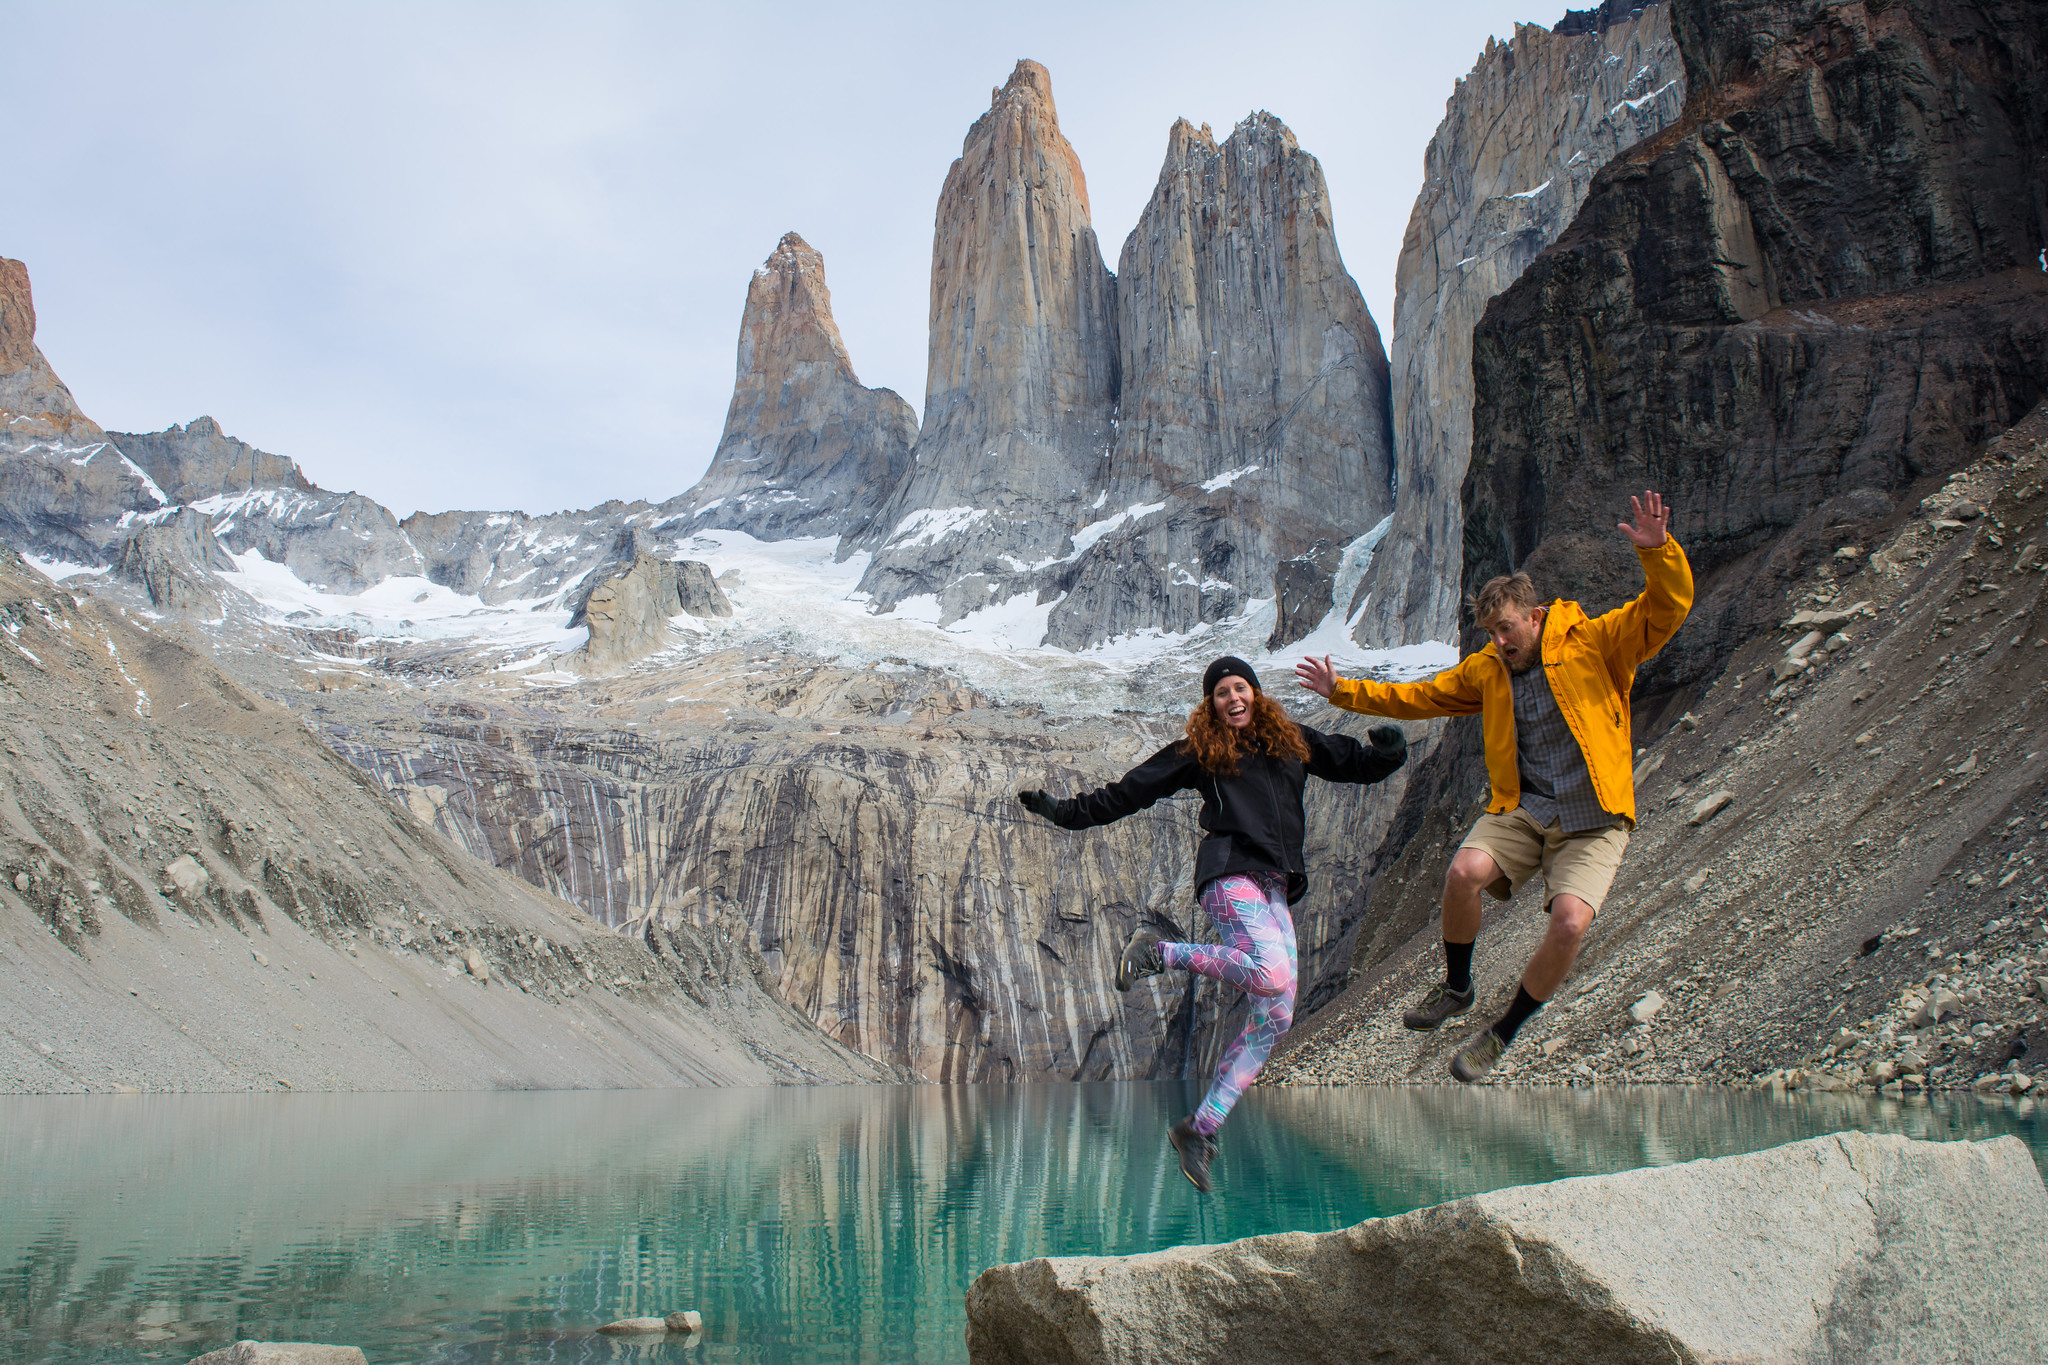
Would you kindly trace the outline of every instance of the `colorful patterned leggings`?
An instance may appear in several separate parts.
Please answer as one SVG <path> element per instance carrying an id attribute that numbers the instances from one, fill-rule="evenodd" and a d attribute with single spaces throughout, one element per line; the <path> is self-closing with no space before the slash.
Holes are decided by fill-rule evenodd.
<path id="1" fill-rule="evenodd" d="M 1296 990 L 1297 950 L 1295 930 L 1286 900 L 1286 878 L 1275 873 L 1227 874 L 1203 885 L 1200 901 L 1223 941 L 1220 945 L 1161 943 L 1158 948 L 1167 967 L 1183 969 L 1241 989 L 1251 997 L 1251 1018 L 1224 1055 L 1215 1079 L 1192 1119 L 1195 1130 L 1212 1135 L 1263 1067 L 1275 1042 L 1291 1028 Z"/>

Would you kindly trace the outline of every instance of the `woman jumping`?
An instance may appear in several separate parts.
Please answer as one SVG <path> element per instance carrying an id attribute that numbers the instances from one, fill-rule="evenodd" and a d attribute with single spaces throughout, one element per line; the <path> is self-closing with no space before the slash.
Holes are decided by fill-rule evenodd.
<path id="1" fill-rule="evenodd" d="M 1375 784 L 1401 767 L 1406 757 L 1406 737 L 1396 725 L 1378 725 L 1369 730 L 1370 746 L 1299 724 L 1260 689 L 1254 670 L 1241 659 L 1224 656 L 1207 667 L 1203 699 L 1190 714 L 1183 736 L 1107 787 L 1061 801 L 1037 790 L 1018 793 L 1025 808 L 1063 828 L 1075 830 L 1113 823 L 1182 790 L 1195 789 L 1203 796 L 1199 823 L 1204 832 L 1194 870 L 1198 899 L 1223 941 L 1218 945 L 1172 942 L 1142 925 L 1123 948 L 1115 982 L 1120 991 L 1168 969 L 1186 970 L 1241 989 L 1252 998 L 1252 1018 L 1224 1055 L 1215 1080 L 1197 1110 L 1167 1130 L 1183 1172 L 1201 1192 L 1210 1190 L 1208 1170 L 1217 1148 L 1213 1136 L 1292 1021 L 1297 962 L 1295 931 L 1289 908 L 1305 894 L 1303 792 L 1308 774 L 1333 782 Z"/>

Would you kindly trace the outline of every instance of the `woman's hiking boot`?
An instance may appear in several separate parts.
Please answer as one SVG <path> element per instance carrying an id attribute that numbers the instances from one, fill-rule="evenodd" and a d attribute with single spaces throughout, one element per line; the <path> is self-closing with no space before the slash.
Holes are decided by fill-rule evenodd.
<path id="1" fill-rule="evenodd" d="M 1181 1171 L 1200 1192 L 1210 1192 L 1209 1167 L 1219 1147 L 1214 1139 L 1195 1130 L 1190 1116 L 1174 1124 L 1168 1129 L 1168 1140 L 1177 1153 Z"/>
<path id="2" fill-rule="evenodd" d="M 1507 1044 L 1489 1027 L 1467 1042 L 1454 1057 L 1450 1065 L 1451 1074 L 1460 1082 L 1472 1083 L 1487 1075 L 1504 1052 Z"/>
<path id="3" fill-rule="evenodd" d="M 1141 927 L 1129 939 L 1121 954 L 1115 980 L 1116 990 L 1129 991 L 1139 979 L 1163 973 L 1168 969 L 1157 946 L 1164 940 L 1158 932 Z"/>
<path id="4" fill-rule="evenodd" d="M 1403 1022 L 1408 1030 L 1419 1031 L 1434 1030 L 1447 1020 L 1472 1008 L 1476 994 L 1476 987 L 1460 992 L 1450 990 L 1446 984 L 1440 983 L 1432 986 L 1419 1002 L 1404 1013 Z"/>

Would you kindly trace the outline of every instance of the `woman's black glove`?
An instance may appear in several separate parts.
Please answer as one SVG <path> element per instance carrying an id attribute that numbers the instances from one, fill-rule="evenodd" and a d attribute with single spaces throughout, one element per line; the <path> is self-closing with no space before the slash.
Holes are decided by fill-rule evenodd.
<path id="1" fill-rule="evenodd" d="M 1027 810 L 1049 821 L 1054 820 L 1057 807 L 1057 802 L 1042 790 L 1027 790 L 1018 792 L 1018 800 Z"/>
<path id="2" fill-rule="evenodd" d="M 1400 727 L 1389 724 L 1373 725 L 1367 733 L 1372 748 L 1377 756 L 1396 763 L 1404 762 L 1407 752 L 1407 743 L 1404 732 Z"/>

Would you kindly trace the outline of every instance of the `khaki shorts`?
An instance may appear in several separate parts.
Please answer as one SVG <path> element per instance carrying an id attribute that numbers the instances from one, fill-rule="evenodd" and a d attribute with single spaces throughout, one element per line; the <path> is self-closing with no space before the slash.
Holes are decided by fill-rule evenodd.
<path id="1" fill-rule="evenodd" d="M 1544 907 L 1547 913 L 1552 900 L 1562 893 L 1576 896 L 1598 912 L 1616 874 L 1630 837 L 1626 823 L 1573 835 L 1564 834 L 1559 821 L 1541 827 L 1520 808 L 1508 812 L 1482 815 L 1460 847 L 1480 850 L 1490 856 L 1504 875 L 1486 888 L 1495 899 L 1510 900 L 1540 867 L 1545 881 Z"/>

